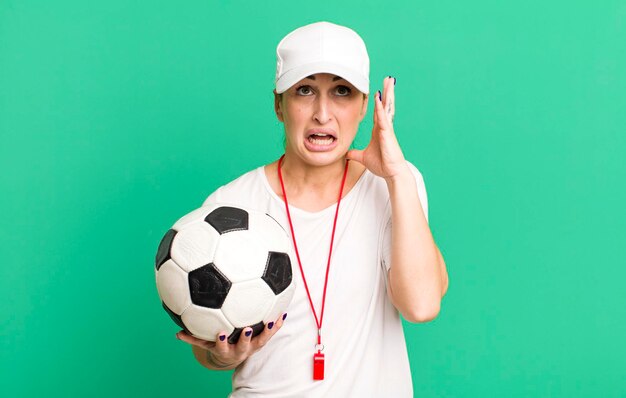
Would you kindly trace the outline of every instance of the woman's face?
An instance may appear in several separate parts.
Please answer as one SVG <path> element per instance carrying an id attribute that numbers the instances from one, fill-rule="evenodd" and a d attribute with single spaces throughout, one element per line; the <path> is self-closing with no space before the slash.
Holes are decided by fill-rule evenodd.
<path id="1" fill-rule="evenodd" d="M 284 92 L 281 99 L 275 93 L 275 109 L 278 119 L 284 123 L 286 135 L 286 152 L 293 153 L 307 163 L 319 166 L 329 164 L 343 157 L 348 150 L 357 133 L 359 125 L 366 113 L 368 96 L 364 97 L 363 93 L 357 90 L 352 84 L 340 77 L 330 73 L 318 73 L 301 80 Z"/>

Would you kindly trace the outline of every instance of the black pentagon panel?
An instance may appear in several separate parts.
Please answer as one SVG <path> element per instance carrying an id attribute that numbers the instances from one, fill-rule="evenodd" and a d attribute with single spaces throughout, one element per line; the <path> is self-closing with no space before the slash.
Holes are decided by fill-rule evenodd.
<path id="1" fill-rule="evenodd" d="M 228 337 L 227 341 L 231 344 L 236 344 L 238 341 L 244 328 L 235 328 L 235 329 Z M 258 336 L 264 330 L 265 326 L 265 325 L 262 321 L 258 323 L 249 327 L 253 328 L 252 329 L 252 337 Z"/>
<path id="2" fill-rule="evenodd" d="M 163 263 L 170 259 L 170 251 L 172 243 L 174 238 L 177 233 L 174 229 L 170 229 L 164 236 L 161 241 L 158 248 L 155 260 L 155 265 L 157 272 Z"/>
<path id="3" fill-rule="evenodd" d="M 186 332 L 190 333 L 188 329 L 187 329 L 182 320 L 181 316 L 180 316 L 176 314 L 167 307 L 163 301 L 162 305 L 165 310 L 171 318 L 179 327 L 183 328 Z"/>
<path id="4" fill-rule="evenodd" d="M 205 221 L 215 228 L 221 235 L 233 231 L 248 230 L 248 213 L 244 210 L 239 208 L 223 206 L 216 209 L 206 216 Z"/>
<path id="5" fill-rule="evenodd" d="M 188 278 L 191 300 L 196 305 L 209 308 L 220 309 L 232 284 L 215 266 L 212 262 L 193 271 L 189 272 Z"/>
<path id="6" fill-rule="evenodd" d="M 292 280 L 292 271 L 290 259 L 288 254 L 279 252 L 269 252 L 266 267 L 262 278 L 269 286 L 276 295 L 280 294 L 283 291 L 289 286 Z"/>

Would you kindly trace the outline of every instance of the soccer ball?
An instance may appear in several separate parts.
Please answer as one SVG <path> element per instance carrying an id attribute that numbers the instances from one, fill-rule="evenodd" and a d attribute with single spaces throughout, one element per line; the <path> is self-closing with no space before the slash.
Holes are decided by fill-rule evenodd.
<path id="1" fill-rule="evenodd" d="M 159 244 L 155 261 L 156 285 L 163 307 L 175 323 L 192 335 L 213 342 L 220 331 L 229 332 L 228 343 L 236 343 L 244 327 L 252 327 L 254 337 L 262 332 L 267 322 L 274 321 L 283 313 L 292 299 L 295 289 L 292 266 L 290 238 L 278 222 L 264 212 L 221 204 L 215 204 L 201 207 L 180 218 L 164 236 Z"/>

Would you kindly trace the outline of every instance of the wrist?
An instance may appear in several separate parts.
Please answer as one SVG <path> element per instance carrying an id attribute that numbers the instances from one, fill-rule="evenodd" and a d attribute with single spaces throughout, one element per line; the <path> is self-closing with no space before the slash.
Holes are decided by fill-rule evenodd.
<path id="1" fill-rule="evenodd" d="M 391 187 L 407 183 L 414 179 L 413 175 L 408 167 L 408 166 L 401 169 L 400 171 L 393 175 L 385 178 L 387 184 L 391 189 Z"/>
<path id="2" fill-rule="evenodd" d="M 236 362 L 230 363 L 224 362 L 219 359 L 209 350 L 207 350 L 206 357 L 207 362 L 214 368 L 219 370 L 223 370 L 232 369 L 239 365 L 240 362 Z"/>

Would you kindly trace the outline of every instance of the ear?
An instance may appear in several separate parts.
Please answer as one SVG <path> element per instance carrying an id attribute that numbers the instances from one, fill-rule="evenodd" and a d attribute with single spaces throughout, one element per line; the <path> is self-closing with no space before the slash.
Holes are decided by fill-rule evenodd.
<path id="1" fill-rule="evenodd" d="M 274 96 L 274 100 L 275 112 L 279 120 L 284 123 L 283 113 L 282 112 L 280 100 L 280 96 L 277 94 L 275 89 L 273 90 Z"/>
<path id="2" fill-rule="evenodd" d="M 360 116 L 360 121 L 362 121 L 365 116 L 367 112 L 368 101 L 369 99 L 369 94 L 366 94 L 362 105 Z"/>

